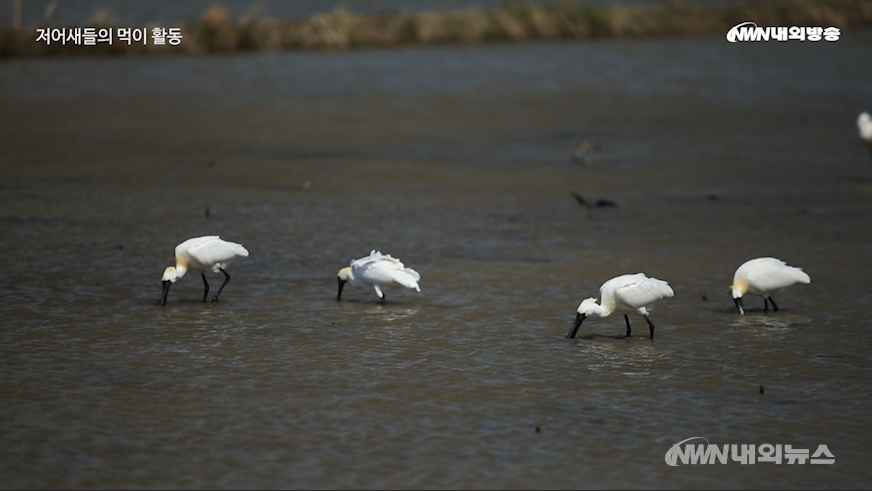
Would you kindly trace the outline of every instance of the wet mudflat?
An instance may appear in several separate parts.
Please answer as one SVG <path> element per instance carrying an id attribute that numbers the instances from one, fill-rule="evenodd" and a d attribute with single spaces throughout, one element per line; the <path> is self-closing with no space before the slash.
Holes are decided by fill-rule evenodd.
<path id="1" fill-rule="evenodd" d="M 872 481 L 867 465 L 870 353 L 872 162 L 857 138 L 854 120 L 872 102 L 870 32 L 846 32 L 838 43 L 728 43 L 722 38 L 242 55 L 224 57 L 13 61 L 0 65 L 0 352 L 0 481 L 7 487 L 192 487 L 463 488 L 742 487 L 861 488 Z M 641 272 L 669 281 L 676 296 L 653 305 L 654 341 L 639 318 L 629 339 L 620 316 L 585 321 L 576 340 L 565 340 L 579 303 L 613 275 Z M 231 280 L 217 305 L 202 304 L 202 281 L 191 274 L 172 287 L 166 308 L 159 307 L 160 277 L 179 241 L 206 233 L 244 244 L 252 255 L 230 265 Z M 812 450 L 825 443 L 836 458 L 835 465 L 739 464 L 668 467 L 663 456 L 673 444 L 697 435 L 719 444 L 781 444 Z M 736 267 L 749 258 L 772 255 L 804 269 L 813 281 L 775 296 L 781 312 L 764 314 L 762 298 L 745 298 L 746 316 L 737 315 L 727 290 Z M 372 249 L 393 254 L 421 273 L 421 294 L 389 288 L 385 307 L 370 290 L 349 288 L 336 302 L 336 272 Z M 618 207 L 585 210 L 570 192 L 590 200 L 609 199 Z M 569 157 L 585 141 L 595 142 L 577 163 Z"/>

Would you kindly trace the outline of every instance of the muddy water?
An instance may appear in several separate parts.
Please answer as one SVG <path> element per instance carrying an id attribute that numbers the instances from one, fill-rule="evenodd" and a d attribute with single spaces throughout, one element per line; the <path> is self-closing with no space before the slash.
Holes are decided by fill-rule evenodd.
<path id="1" fill-rule="evenodd" d="M 856 137 L 855 117 L 872 106 L 871 32 L 851 32 L 836 43 L 729 44 L 721 38 L 280 54 L 199 58 L 93 59 L 11 62 L 0 65 L 0 478 L 3 487 L 561 488 L 740 487 L 859 488 L 869 486 L 870 355 L 872 163 Z M 670 282 L 676 295 L 652 307 L 657 336 L 652 342 L 639 318 L 629 339 L 619 316 L 585 321 L 576 340 L 565 340 L 578 304 L 612 276 L 641 271 Z M 179 241 L 208 233 L 243 243 L 252 254 L 229 265 L 232 278 L 217 306 L 201 304 L 202 283 L 195 274 L 179 280 L 162 309 L 160 277 Z M 739 464 L 667 466 L 663 457 L 672 444 L 697 435 L 719 444 L 788 444 L 813 451 L 825 443 L 836 458 L 835 465 Z M 735 267 L 750 258 L 769 254 L 804 268 L 813 281 L 775 296 L 781 312 L 766 314 L 760 298 L 746 298 L 747 315 L 739 317 L 727 292 Z M 370 290 L 346 287 L 342 302 L 335 301 L 337 270 L 373 249 L 393 254 L 422 274 L 421 294 L 388 287 L 385 307 Z M 619 205 L 585 211 L 569 192 Z M 569 156 L 585 139 L 594 143 L 583 162 L 571 163 Z"/>

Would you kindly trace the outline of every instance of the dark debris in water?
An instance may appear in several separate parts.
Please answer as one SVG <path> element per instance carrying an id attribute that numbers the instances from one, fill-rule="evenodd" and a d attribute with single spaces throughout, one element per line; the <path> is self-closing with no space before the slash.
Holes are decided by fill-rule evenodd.
<path id="1" fill-rule="evenodd" d="M 592 209 L 599 208 L 613 208 L 617 207 L 617 203 L 613 201 L 607 199 L 601 198 L 594 201 L 589 201 L 587 200 L 577 192 L 573 190 L 569 191 L 572 195 L 581 206 L 585 208 L 585 209 L 589 216 Z"/>

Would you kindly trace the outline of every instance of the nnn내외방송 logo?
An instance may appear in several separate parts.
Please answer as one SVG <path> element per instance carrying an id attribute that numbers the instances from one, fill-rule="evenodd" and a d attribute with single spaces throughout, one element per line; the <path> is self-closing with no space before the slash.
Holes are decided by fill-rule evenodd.
<path id="1" fill-rule="evenodd" d="M 748 21 L 736 25 L 727 32 L 726 38 L 730 43 L 743 42 L 778 41 L 798 40 L 803 41 L 819 41 L 823 39 L 827 41 L 837 41 L 841 33 L 839 28 L 835 27 L 804 26 L 778 27 L 760 27 L 754 22 Z"/>

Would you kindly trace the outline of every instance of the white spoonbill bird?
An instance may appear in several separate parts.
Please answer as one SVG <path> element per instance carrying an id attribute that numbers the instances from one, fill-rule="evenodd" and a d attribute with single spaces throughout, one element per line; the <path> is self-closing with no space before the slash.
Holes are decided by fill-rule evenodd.
<path id="1" fill-rule="evenodd" d="M 631 328 L 628 314 L 633 313 L 643 316 L 649 326 L 651 339 L 653 339 L 655 327 L 649 318 L 649 313 L 646 307 L 650 304 L 665 297 L 672 297 L 674 292 L 667 282 L 659 279 L 647 277 L 644 273 L 637 273 L 618 276 L 607 281 L 600 288 L 601 303 L 597 304 L 597 298 L 588 298 L 582 301 L 577 310 L 577 317 L 566 338 L 575 338 L 577 332 L 582 323 L 588 316 L 595 315 L 601 317 L 606 317 L 614 312 L 623 313 L 627 329 L 626 334 L 628 338 L 631 334 Z"/>
<path id="2" fill-rule="evenodd" d="M 769 309 L 768 302 L 772 303 L 774 311 L 778 311 L 778 307 L 770 295 L 774 292 L 779 292 L 792 285 L 799 283 L 810 284 L 810 277 L 799 268 L 786 265 L 784 261 L 771 257 L 763 257 L 750 260 L 742 264 L 735 272 L 733 282 L 730 288 L 734 302 L 739 313 L 744 314 L 742 298 L 745 294 L 761 295 L 764 299 L 764 307 L 767 313 Z"/>
<path id="3" fill-rule="evenodd" d="M 203 300 L 205 303 L 210 289 L 204 272 L 209 271 L 224 273 L 225 280 L 212 300 L 213 304 L 218 302 L 218 296 L 231 278 L 224 268 L 236 257 L 246 257 L 250 254 L 242 245 L 223 240 L 218 236 L 203 236 L 189 239 L 176 246 L 175 250 L 176 266 L 166 268 L 162 278 L 163 288 L 161 305 L 165 305 L 170 286 L 183 276 L 189 270 L 201 273 L 205 289 Z"/>
<path id="4" fill-rule="evenodd" d="M 872 155 L 872 116 L 867 112 L 863 112 L 858 116 L 857 123 L 860 138 L 870 151 L 870 155 Z"/>
<path id="5" fill-rule="evenodd" d="M 383 305 L 386 300 L 382 287 L 386 285 L 397 284 L 421 292 L 418 282 L 421 276 L 417 271 L 405 267 L 403 263 L 389 254 L 383 255 L 378 251 L 372 250 L 369 256 L 351 261 L 349 267 L 342 268 L 338 273 L 337 279 L 338 283 L 337 301 L 341 300 L 341 296 L 345 283 L 349 281 L 353 284 L 363 286 L 372 286 Z"/>

